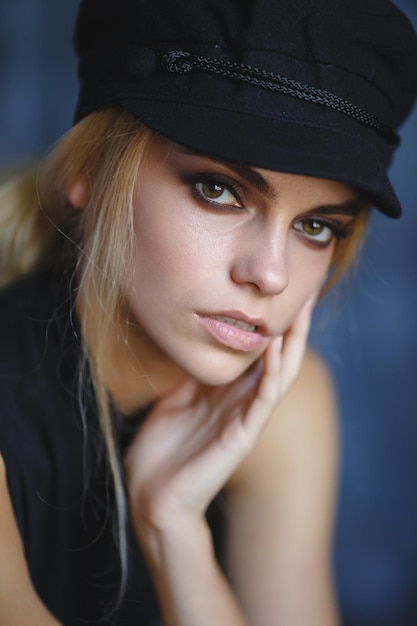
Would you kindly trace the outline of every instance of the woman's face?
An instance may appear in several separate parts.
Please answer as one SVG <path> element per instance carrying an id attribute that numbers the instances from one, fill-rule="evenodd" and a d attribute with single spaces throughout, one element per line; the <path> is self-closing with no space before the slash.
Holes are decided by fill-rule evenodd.
<path id="1" fill-rule="evenodd" d="M 262 354 L 273 337 L 284 334 L 309 296 L 317 292 L 325 280 L 337 238 L 348 236 L 358 210 L 357 192 L 348 185 L 328 180 L 275 172 L 222 162 L 194 153 L 158 136 L 154 141 L 141 165 L 134 197 L 134 256 L 129 276 L 126 297 L 130 312 L 136 352 L 140 358 L 141 345 L 157 359 L 168 360 L 206 384 L 224 384 L 236 378 Z"/>

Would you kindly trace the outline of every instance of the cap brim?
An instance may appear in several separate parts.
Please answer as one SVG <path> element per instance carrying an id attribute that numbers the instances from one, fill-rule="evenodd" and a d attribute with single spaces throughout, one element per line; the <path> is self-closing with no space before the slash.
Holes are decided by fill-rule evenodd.
<path id="1" fill-rule="evenodd" d="M 146 125 L 172 141 L 214 157 L 247 164 L 259 168 L 341 181 L 350 184 L 367 193 L 375 207 L 390 217 L 397 218 L 401 215 L 401 206 L 386 173 L 386 169 L 373 143 L 367 140 L 366 133 L 370 131 L 353 127 L 353 132 L 346 132 L 346 120 L 342 131 L 336 128 L 311 125 L 299 121 L 279 119 L 199 105 L 180 102 L 141 98 L 137 99 L 121 99 L 120 104 Z"/>

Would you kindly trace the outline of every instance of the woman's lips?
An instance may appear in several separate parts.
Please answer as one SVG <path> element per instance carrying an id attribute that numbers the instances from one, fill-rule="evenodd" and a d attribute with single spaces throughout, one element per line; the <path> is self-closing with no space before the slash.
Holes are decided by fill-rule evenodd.
<path id="1" fill-rule="evenodd" d="M 253 323 L 257 320 L 244 319 L 239 316 L 223 314 L 198 314 L 197 317 L 200 323 L 212 338 L 218 343 L 234 350 L 245 352 L 249 352 L 258 350 L 267 346 L 268 338 L 264 331 L 265 325 Z"/>
<path id="2" fill-rule="evenodd" d="M 234 318 L 221 315 L 212 315 L 213 319 L 217 319 L 218 321 L 223 322 L 230 325 L 245 331 L 252 332 L 256 331 L 257 327 L 256 325 L 248 323 L 243 320 L 239 319 L 234 319 Z"/>

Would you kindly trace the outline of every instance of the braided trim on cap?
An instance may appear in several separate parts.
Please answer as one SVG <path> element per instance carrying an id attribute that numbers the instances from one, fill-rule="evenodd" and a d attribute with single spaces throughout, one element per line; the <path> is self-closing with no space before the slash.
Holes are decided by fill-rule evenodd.
<path id="1" fill-rule="evenodd" d="M 164 70 L 172 73 L 183 74 L 193 71 L 203 71 L 246 83 L 256 87 L 284 94 L 305 101 L 328 107 L 352 118 L 364 125 L 372 129 L 385 138 L 388 143 L 394 146 L 399 144 L 399 137 L 395 131 L 375 115 L 336 95 L 326 90 L 320 89 L 290 78 L 249 65 L 194 54 L 180 50 L 173 50 L 159 56 L 160 67 Z"/>

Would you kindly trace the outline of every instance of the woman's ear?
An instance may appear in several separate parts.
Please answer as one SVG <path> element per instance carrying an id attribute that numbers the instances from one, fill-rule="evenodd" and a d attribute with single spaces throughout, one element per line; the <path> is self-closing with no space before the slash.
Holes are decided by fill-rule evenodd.
<path id="1" fill-rule="evenodd" d="M 69 187 L 67 197 L 70 205 L 76 209 L 81 210 L 85 208 L 89 200 L 89 189 L 88 180 L 86 176 L 82 176 L 80 175 L 73 181 Z"/>

